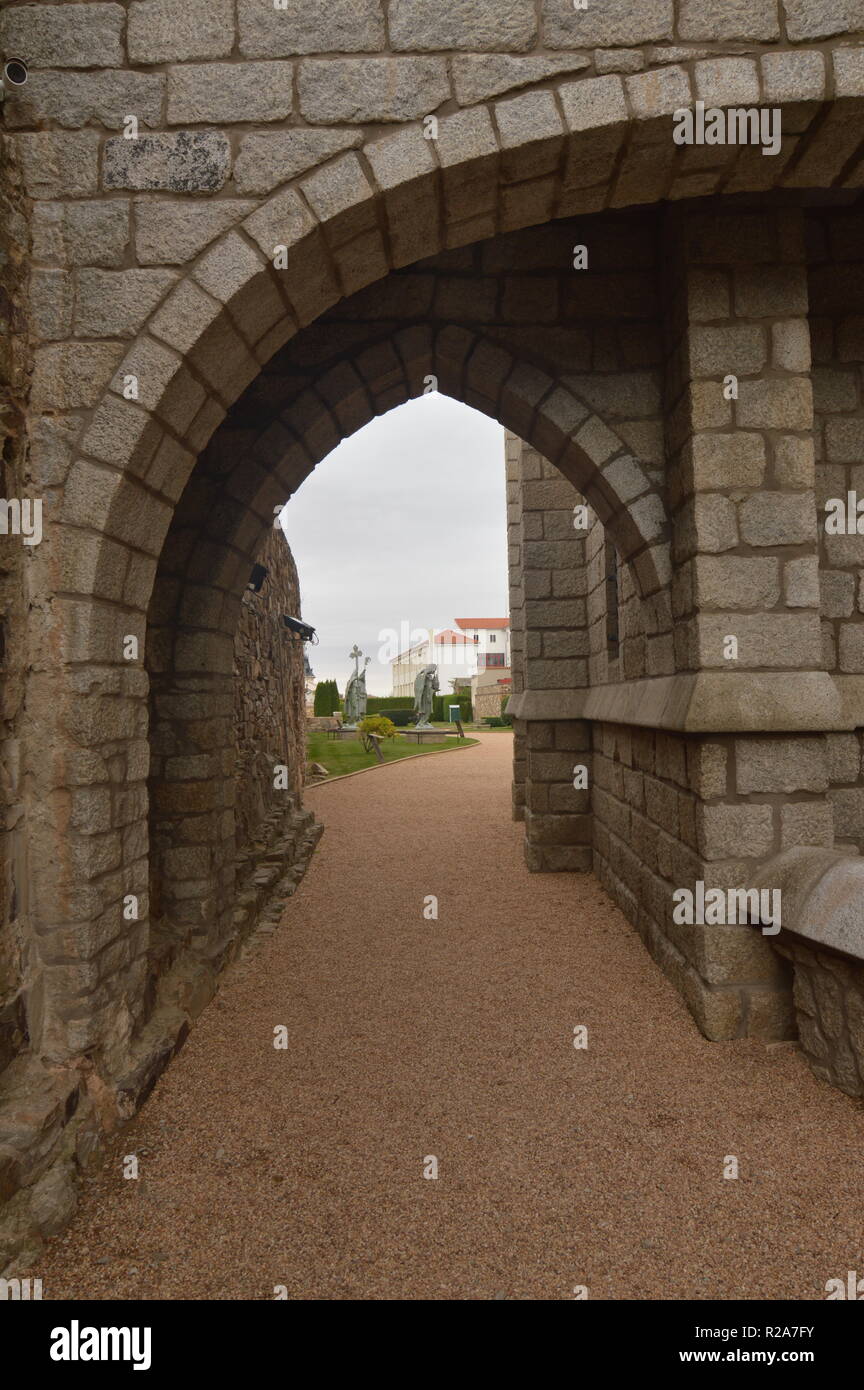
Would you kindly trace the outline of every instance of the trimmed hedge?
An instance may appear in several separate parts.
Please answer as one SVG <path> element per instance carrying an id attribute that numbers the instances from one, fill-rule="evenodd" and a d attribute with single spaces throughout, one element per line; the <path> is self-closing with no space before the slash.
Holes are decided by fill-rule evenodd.
<path id="1" fill-rule="evenodd" d="M 367 702 L 367 714 L 385 714 L 398 727 L 404 727 L 412 722 L 414 703 L 414 696 L 384 697 L 369 696 Z M 452 694 L 434 695 L 431 719 L 436 722 L 449 722 L 449 705 L 458 704 L 460 708 L 460 718 L 463 723 L 471 721 L 473 717 L 470 693 L 463 693 L 457 696 Z M 408 719 L 395 718 L 394 716 L 405 712 L 409 715 Z"/>
<path id="2" fill-rule="evenodd" d="M 405 727 L 410 725 L 413 721 L 413 713 L 412 709 L 398 708 L 391 707 L 380 711 L 381 716 L 389 719 L 397 727 Z"/>
<path id="3" fill-rule="evenodd" d="M 437 695 L 433 697 L 432 721 L 449 722 L 449 706 L 458 704 L 460 711 L 459 720 L 464 723 L 472 720 L 472 708 L 470 694 L 451 695 Z"/>

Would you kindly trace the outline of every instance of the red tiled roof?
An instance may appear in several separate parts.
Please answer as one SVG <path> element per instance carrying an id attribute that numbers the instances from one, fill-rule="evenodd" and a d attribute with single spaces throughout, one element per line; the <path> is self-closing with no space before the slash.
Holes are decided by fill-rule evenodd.
<path id="1" fill-rule="evenodd" d="M 461 619 L 456 619 L 457 626 L 464 630 L 467 629 L 505 629 L 509 628 L 510 624 L 509 618 L 463 618 Z"/>
<path id="2" fill-rule="evenodd" d="M 471 645 L 470 640 L 463 633 L 459 633 L 448 629 L 434 635 L 434 639 L 435 643 L 446 645 Z"/>

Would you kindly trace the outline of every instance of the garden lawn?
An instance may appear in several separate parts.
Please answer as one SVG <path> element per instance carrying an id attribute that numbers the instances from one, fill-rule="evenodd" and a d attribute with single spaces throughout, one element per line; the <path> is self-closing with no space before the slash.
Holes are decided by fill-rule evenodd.
<path id="1" fill-rule="evenodd" d="M 307 741 L 307 761 L 319 763 L 326 768 L 330 778 L 336 777 L 378 765 L 374 752 L 366 752 L 360 740 L 345 740 L 329 739 L 324 731 L 316 731 L 309 734 Z M 452 737 L 439 743 L 429 743 L 419 746 L 404 739 L 382 740 L 381 747 L 385 762 L 392 762 L 408 756 L 468 747 L 476 745 L 477 739 L 467 739 L 460 741 Z"/>

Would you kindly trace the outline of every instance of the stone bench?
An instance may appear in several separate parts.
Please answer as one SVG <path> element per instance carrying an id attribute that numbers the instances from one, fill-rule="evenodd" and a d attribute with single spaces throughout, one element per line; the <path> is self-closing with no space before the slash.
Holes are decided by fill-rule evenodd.
<path id="1" fill-rule="evenodd" d="M 781 890 L 781 929 L 779 935 L 767 937 L 775 948 L 793 968 L 793 1001 L 801 1046 L 815 1074 L 852 1096 L 864 1096 L 864 857 L 843 851 L 798 847 L 777 855 L 762 868 L 755 887 Z"/>

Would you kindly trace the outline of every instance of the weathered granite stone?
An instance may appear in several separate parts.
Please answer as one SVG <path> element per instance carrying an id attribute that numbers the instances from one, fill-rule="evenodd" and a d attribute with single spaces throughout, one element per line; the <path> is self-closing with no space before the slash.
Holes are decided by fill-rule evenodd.
<path id="1" fill-rule="evenodd" d="M 360 131 L 301 129 L 268 133 L 255 133 L 244 136 L 241 140 L 234 170 L 235 185 L 240 193 L 255 193 L 266 192 L 315 166 L 332 155 L 357 145 L 363 140 Z"/>
<path id="2" fill-rule="evenodd" d="M 235 39 L 233 0 L 131 0 L 128 17 L 128 44 L 130 61 L 139 64 L 155 64 L 193 59 L 225 57 L 230 53 Z"/>
<path id="3" fill-rule="evenodd" d="M 238 0 L 239 48 L 246 57 L 289 57 L 298 54 L 361 51 L 378 52 L 384 45 L 384 18 L 380 0 L 330 0 L 325 4 L 310 4 L 305 0 L 289 0 L 281 8 L 255 0 Z"/>
<path id="4" fill-rule="evenodd" d="M 587 55 L 575 54 L 563 55 L 559 58 L 526 56 L 520 57 L 491 53 L 477 56 L 455 56 L 452 61 L 454 88 L 457 100 L 463 105 L 469 105 L 510 90 L 533 84 L 562 73 L 576 72 L 591 65 Z"/>
<path id="5" fill-rule="evenodd" d="M 12 137 L 13 147 L 20 162 L 25 185 L 29 194 L 34 198 L 49 199 L 68 197 L 84 197 L 96 192 L 98 184 L 99 135 L 97 131 L 87 130 L 74 133 L 25 133 Z"/>
<path id="6" fill-rule="evenodd" d="M 537 17 L 534 0 L 502 0 L 491 8 L 471 0 L 452 0 L 444 7 L 432 7 L 424 0 L 392 0 L 389 11 L 389 31 L 393 49 L 412 51 L 440 51 L 466 49 L 481 49 L 518 51 L 530 48 L 537 34 Z"/>
<path id="7" fill-rule="evenodd" d="M 177 273 L 163 270 L 123 270 L 81 269 L 78 274 L 78 288 L 75 313 L 75 331 L 78 336 L 95 339 L 129 337 L 133 335 L 175 282 Z"/>
<path id="8" fill-rule="evenodd" d="M 313 123 L 384 121 L 406 120 L 432 112 L 451 94 L 445 61 L 439 58 L 406 58 L 309 59 L 301 62 L 299 81 L 301 115 Z"/>
<path id="9" fill-rule="evenodd" d="M 167 124 L 252 122 L 283 120 L 291 114 L 293 103 L 293 64 L 281 62 L 248 62 L 241 64 L 207 63 L 175 66 L 169 70 L 167 93 Z"/>
<path id="10" fill-rule="evenodd" d="M 543 0 L 543 28 L 546 44 L 552 48 L 570 48 L 626 46 L 631 48 L 639 44 L 673 37 L 674 9 L 672 0 L 641 0 L 637 7 L 628 0 L 606 0 L 602 3 L 588 3 L 585 9 L 575 9 L 571 0 Z"/>
<path id="11" fill-rule="evenodd" d="M 120 129 L 131 115 L 136 117 L 140 125 L 154 127 L 161 123 L 164 77 L 160 74 L 148 74 L 114 70 L 85 74 L 50 70 L 34 72 L 21 92 L 13 94 L 5 105 L 5 116 L 11 129 L 51 120 L 64 127 L 77 128 L 94 121 L 112 129 Z"/>
<path id="12" fill-rule="evenodd" d="M 129 206 L 124 199 L 63 204 L 46 202 L 35 204 L 33 223 L 33 254 L 37 260 L 65 265 L 93 265 L 116 266 L 122 264 L 129 239 Z"/>
<path id="13" fill-rule="evenodd" d="M 68 3 L 59 5 L 33 4 L 5 8 L 0 17 L 0 50 L 5 58 L 12 56 L 21 57 L 33 68 L 57 67 L 76 68 L 113 67 L 124 63 L 123 36 L 125 13 L 122 5 L 111 3 Z"/>
<path id="14" fill-rule="evenodd" d="M 181 265 L 192 259 L 216 237 L 254 211 L 255 202 L 231 199 L 203 202 L 198 200 L 168 201 L 140 198 L 135 203 L 136 251 L 141 265 Z"/>
<path id="15" fill-rule="evenodd" d="M 173 135 L 164 134 L 141 136 L 135 141 L 116 136 L 106 142 L 104 156 L 104 183 L 106 188 L 161 189 L 177 192 L 215 192 L 224 185 L 229 175 L 231 156 L 229 143 L 224 133 L 213 131 L 181 131 Z"/>

